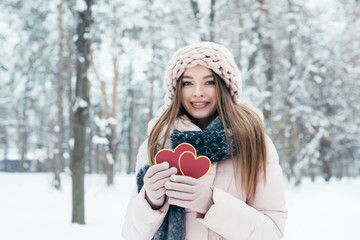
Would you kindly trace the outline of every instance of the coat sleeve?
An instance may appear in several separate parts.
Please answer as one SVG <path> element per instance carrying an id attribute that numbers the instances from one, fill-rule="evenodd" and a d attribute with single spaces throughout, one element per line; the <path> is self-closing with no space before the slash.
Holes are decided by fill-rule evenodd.
<path id="1" fill-rule="evenodd" d="M 140 239 L 138 240 L 147 239 L 152 239 L 158 229 L 161 225 L 167 213 L 169 206 L 168 201 L 158 210 L 153 210 L 147 201 L 145 197 L 145 192 L 143 187 L 138 194 L 135 186 L 128 205 L 126 213 L 122 230 L 122 235 L 124 239 Z M 147 149 L 146 151 L 147 140 L 140 146 L 137 156 L 136 171 L 137 173 L 143 164 L 148 163 L 147 158 Z"/>
<path id="2" fill-rule="evenodd" d="M 169 208 L 169 205 L 167 201 L 159 210 L 153 210 L 145 198 L 145 192 L 143 188 L 138 195 L 136 189 L 134 189 L 134 192 L 129 202 L 122 230 L 122 235 L 124 239 L 134 239 L 145 240 L 152 239 L 164 220 L 164 219 Z"/>
<path id="3" fill-rule="evenodd" d="M 247 203 L 220 189 L 214 187 L 213 196 L 214 204 L 205 215 L 203 219 L 197 219 L 210 229 L 227 239 L 248 240 L 277 240 L 282 238 L 283 236 L 287 214 L 282 179 L 282 170 L 279 164 L 279 158 L 275 148 L 271 140 L 267 136 L 267 143 L 268 157 L 266 173 L 266 182 L 264 185 L 264 177 L 263 173 L 260 175 L 255 197 Z"/>

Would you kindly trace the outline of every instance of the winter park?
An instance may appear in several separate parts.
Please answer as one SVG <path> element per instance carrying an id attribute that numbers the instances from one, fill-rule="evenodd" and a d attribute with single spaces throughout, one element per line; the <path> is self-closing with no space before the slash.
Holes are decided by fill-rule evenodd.
<path id="1" fill-rule="evenodd" d="M 153 239 L 330 240 L 360 240 L 359 218 L 360 207 L 360 0 L 257 0 L 251 1 L 229 0 L 144 0 L 122 1 L 66 0 L 46 1 L 5 0 L 0 2 L 0 240 L 32 239 L 37 240 Z"/>

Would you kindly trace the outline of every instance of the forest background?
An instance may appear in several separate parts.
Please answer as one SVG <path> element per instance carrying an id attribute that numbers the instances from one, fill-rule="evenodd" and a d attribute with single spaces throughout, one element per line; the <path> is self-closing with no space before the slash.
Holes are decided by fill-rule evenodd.
<path id="1" fill-rule="evenodd" d="M 214 41 L 228 47 L 233 54 L 241 72 L 243 84 L 243 101 L 257 107 L 262 111 L 268 134 L 276 144 L 285 178 L 297 186 L 305 178 L 313 179 L 320 177 L 328 181 L 332 178 L 359 177 L 360 170 L 360 2 L 353 0 L 223 0 L 182 0 L 178 1 L 154 0 L 112 1 L 72 0 L 42 1 L 6 0 L 0 3 L 0 172 L 54 172 L 53 186 L 61 191 L 61 173 L 79 176 L 80 186 L 84 174 L 91 173 L 107 174 L 106 185 L 113 185 L 114 175 L 118 173 L 134 173 L 137 149 L 147 136 L 146 126 L 149 120 L 158 115 L 157 111 L 164 101 L 163 80 L 165 68 L 173 53 L 180 47 L 199 41 Z"/>

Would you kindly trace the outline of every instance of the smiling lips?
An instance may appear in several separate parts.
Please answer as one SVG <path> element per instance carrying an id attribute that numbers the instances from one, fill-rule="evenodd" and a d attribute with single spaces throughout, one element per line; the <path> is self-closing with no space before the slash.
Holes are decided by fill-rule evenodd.
<path id="1" fill-rule="evenodd" d="M 200 109 L 204 108 L 208 106 L 210 102 L 191 102 L 191 106 L 196 109 Z"/>

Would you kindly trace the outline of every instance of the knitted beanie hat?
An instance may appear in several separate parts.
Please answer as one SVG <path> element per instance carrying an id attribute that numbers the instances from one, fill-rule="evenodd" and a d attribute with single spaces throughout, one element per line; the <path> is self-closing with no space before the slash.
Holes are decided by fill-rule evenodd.
<path id="1" fill-rule="evenodd" d="M 219 75 L 229 89 L 234 103 L 239 103 L 240 101 L 239 97 L 242 90 L 242 86 L 240 72 L 235 62 L 232 54 L 222 45 L 211 42 L 199 42 L 179 49 L 168 63 L 165 75 L 165 88 L 166 92 L 164 105 L 161 109 L 162 111 L 166 110 L 171 103 L 175 93 L 177 81 L 184 72 L 186 68 L 190 68 L 199 65 L 209 68 Z"/>

